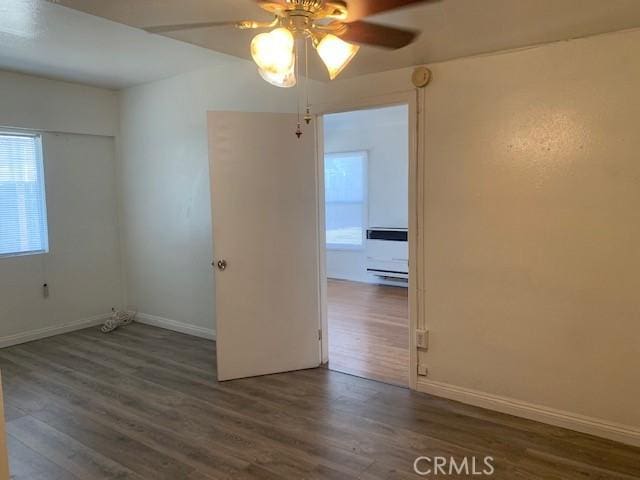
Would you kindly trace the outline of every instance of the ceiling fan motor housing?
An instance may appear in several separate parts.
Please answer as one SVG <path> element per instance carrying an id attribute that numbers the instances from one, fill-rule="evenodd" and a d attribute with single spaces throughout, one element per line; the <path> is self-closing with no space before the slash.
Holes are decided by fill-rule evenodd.
<path id="1" fill-rule="evenodd" d="M 302 16 L 307 17 L 313 20 L 325 19 L 340 20 L 346 20 L 348 13 L 347 5 L 344 1 L 338 0 L 327 1 L 325 0 L 287 0 L 284 2 L 274 2 L 266 1 L 259 3 L 263 9 L 281 17 L 298 16 Z"/>
<path id="2" fill-rule="evenodd" d="M 323 4 L 323 0 L 287 0 L 287 2 L 296 8 L 299 8 L 305 10 L 312 11 L 316 11 L 321 8 Z"/>

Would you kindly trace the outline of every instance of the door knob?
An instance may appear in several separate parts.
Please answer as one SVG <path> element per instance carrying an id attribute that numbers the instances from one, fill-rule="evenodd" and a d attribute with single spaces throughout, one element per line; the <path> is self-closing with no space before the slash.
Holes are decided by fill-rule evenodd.
<path id="1" fill-rule="evenodd" d="M 227 264 L 226 260 L 222 259 L 224 260 L 220 260 L 217 262 L 217 266 L 220 271 L 224 271 L 226 269 L 227 265 Z"/>

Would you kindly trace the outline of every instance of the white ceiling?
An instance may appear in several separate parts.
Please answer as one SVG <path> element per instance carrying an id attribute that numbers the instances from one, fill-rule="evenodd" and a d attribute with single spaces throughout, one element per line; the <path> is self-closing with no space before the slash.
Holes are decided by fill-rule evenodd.
<path id="1" fill-rule="evenodd" d="M 187 71 L 235 60 L 225 55 L 172 40 L 167 38 L 148 34 L 140 30 L 46 2 L 42 0 L 0 0 L 0 69 L 15 71 L 114 89 L 130 86 L 172 76 Z"/>
<path id="2" fill-rule="evenodd" d="M 139 27 L 164 24 L 245 19 L 266 19 L 253 0 L 56 0 L 61 4 L 102 17 L 98 18 L 41 0 L 0 0 L 0 68 L 20 71 L 112 88 L 120 88 L 211 65 L 219 65 L 234 60 L 217 52 L 247 58 L 249 40 L 254 33 L 225 27 L 186 31 L 174 34 L 170 38 L 149 34 L 122 24 Z M 631 28 L 640 27 L 640 0 L 443 0 L 368 18 L 374 22 L 420 30 L 422 34 L 415 44 L 397 51 L 388 51 L 365 46 L 351 66 L 343 73 L 345 77 L 538 44 Z M 325 77 L 321 70 L 314 70 L 314 77 L 321 79 Z M 188 43 L 205 47 L 197 48 Z"/>

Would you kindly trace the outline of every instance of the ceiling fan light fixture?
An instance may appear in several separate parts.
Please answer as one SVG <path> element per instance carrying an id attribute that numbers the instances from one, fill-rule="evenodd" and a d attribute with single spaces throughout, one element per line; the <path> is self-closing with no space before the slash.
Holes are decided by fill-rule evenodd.
<path id="1" fill-rule="evenodd" d="M 268 33 L 262 33 L 254 37 L 251 43 L 251 54 L 253 59 L 258 66 L 263 77 L 278 78 L 283 79 L 293 75 L 295 65 L 294 44 L 294 38 L 292 33 L 286 28 L 278 28 Z"/>
<path id="2" fill-rule="evenodd" d="M 361 47 L 344 41 L 338 37 L 332 34 L 327 34 L 316 44 L 316 49 L 327 69 L 331 80 L 335 79 L 353 59 Z"/>

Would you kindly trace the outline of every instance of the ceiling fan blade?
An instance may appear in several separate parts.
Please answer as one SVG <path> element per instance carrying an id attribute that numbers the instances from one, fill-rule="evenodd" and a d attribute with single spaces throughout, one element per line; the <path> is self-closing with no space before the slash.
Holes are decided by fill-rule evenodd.
<path id="1" fill-rule="evenodd" d="M 360 21 L 356 21 L 346 24 L 347 28 L 346 32 L 340 36 L 341 39 L 352 42 L 372 45 L 392 49 L 398 49 L 411 44 L 420 32 L 406 30 Z"/>
<path id="2" fill-rule="evenodd" d="M 150 33 L 164 33 L 177 31 L 182 30 L 188 30 L 204 28 L 224 26 L 233 26 L 238 25 L 241 21 L 225 21 L 221 22 L 210 22 L 192 23 L 184 24 L 166 25 L 146 27 L 142 29 Z"/>
<path id="3" fill-rule="evenodd" d="M 437 1 L 441 0 L 348 0 L 348 13 L 347 22 L 353 22 L 368 16 L 416 4 Z"/>

